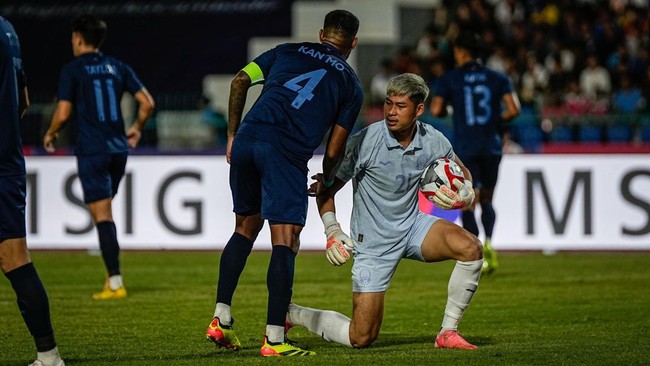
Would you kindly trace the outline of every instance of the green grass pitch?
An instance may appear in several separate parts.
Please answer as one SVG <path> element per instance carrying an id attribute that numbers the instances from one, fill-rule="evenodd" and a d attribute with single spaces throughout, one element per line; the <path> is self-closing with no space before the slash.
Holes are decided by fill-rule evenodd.
<path id="1" fill-rule="evenodd" d="M 256 251 L 251 255 L 234 299 L 233 314 L 236 320 L 235 327 L 244 347 L 241 351 L 217 349 L 205 339 L 205 330 L 214 309 L 219 252 L 137 252 L 123 251 L 122 256 L 123 271 L 129 296 L 126 300 L 97 302 L 90 295 L 101 288 L 104 279 L 101 258 L 81 252 L 33 252 L 32 256 L 48 292 L 53 321 L 60 349 L 67 365 L 265 365 L 269 364 L 328 365 L 649 365 L 650 358 L 650 253 L 561 253 L 551 256 L 534 253 L 502 253 L 498 272 L 482 278 L 479 289 L 460 326 L 460 330 L 469 341 L 479 346 L 478 351 L 440 350 L 433 347 L 434 335 L 439 328 L 446 299 L 446 288 L 453 262 L 425 264 L 406 260 L 402 262 L 387 294 L 384 320 L 379 338 L 369 349 L 356 350 L 330 343 L 296 326 L 289 335 L 302 346 L 317 351 L 317 356 L 303 359 L 263 359 L 259 354 L 266 316 L 266 270 L 270 253 Z M 302 252 L 297 259 L 293 301 L 301 305 L 331 309 L 351 315 L 350 266 L 331 267 L 322 253 Z M 35 357 L 33 342 L 20 316 L 8 280 L 0 281 L 0 365 L 25 365 Z"/>

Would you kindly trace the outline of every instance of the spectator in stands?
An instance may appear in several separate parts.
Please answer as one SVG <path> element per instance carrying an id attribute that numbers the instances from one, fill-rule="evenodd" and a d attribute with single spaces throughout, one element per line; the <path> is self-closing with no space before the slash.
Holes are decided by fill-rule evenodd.
<path id="1" fill-rule="evenodd" d="M 547 56 L 544 62 L 547 69 L 551 72 L 554 70 L 556 61 L 557 63 L 558 61 L 563 72 L 568 74 L 573 73 L 574 69 L 575 61 L 575 55 L 572 50 L 565 46 L 565 42 L 558 38 L 554 38 L 551 42 L 551 52 Z"/>
<path id="2" fill-rule="evenodd" d="M 598 90 L 595 97 L 591 99 L 590 104 L 589 110 L 588 114 L 599 116 L 603 116 L 609 113 L 611 104 L 611 96 L 604 92 L 600 90 Z"/>
<path id="3" fill-rule="evenodd" d="M 590 105 L 590 98 L 581 91 L 579 83 L 575 80 L 571 80 L 568 85 L 564 98 L 564 109 L 568 114 L 576 116 L 584 115 L 589 113 Z"/>
<path id="4" fill-rule="evenodd" d="M 549 76 L 547 70 L 538 61 L 537 56 L 533 53 L 529 53 L 527 57 L 527 70 L 522 74 L 521 81 L 521 96 L 522 102 L 529 104 L 531 103 L 536 106 L 543 106 L 543 97 L 548 85 Z"/>
<path id="5" fill-rule="evenodd" d="M 525 20 L 525 8 L 523 3 L 516 0 L 501 0 L 495 5 L 494 12 L 494 17 L 499 27 L 500 31 L 503 36 L 505 41 L 509 41 L 513 38 L 512 29 L 512 25 L 517 22 L 521 22 Z"/>
<path id="6" fill-rule="evenodd" d="M 596 98 L 598 91 L 608 94 L 611 92 L 611 81 L 609 73 L 605 68 L 601 66 L 595 54 L 589 54 L 586 63 L 586 67 L 581 71 L 580 78 L 580 88 L 584 94 L 592 98 Z"/>
<path id="7" fill-rule="evenodd" d="M 500 45 L 497 45 L 493 53 L 487 58 L 486 65 L 489 68 L 497 72 L 506 73 L 507 61 L 506 56 L 506 52 L 504 47 Z"/>
<path id="8" fill-rule="evenodd" d="M 372 78 L 370 84 L 370 93 L 369 97 L 371 106 L 382 106 L 385 99 L 385 91 L 389 81 L 393 77 L 398 74 L 394 71 L 394 64 L 392 59 L 388 58 L 384 58 L 380 63 L 380 67 L 377 73 Z"/>
<path id="9" fill-rule="evenodd" d="M 645 106 L 645 101 L 640 89 L 634 85 L 632 83 L 629 77 L 626 75 L 620 79 L 620 88 L 614 93 L 613 100 L 613 110 L 618 113 L 635 113 L 642 110 Z"/>
<path id="10" fill-rule="evenodd" d="M 418 58 L 423 59 L 429 59 L 433 57 L 438 54 L 437 47 L 437 39 L 439 36 L 436 28 L 433 24 L 429 24 L 425 29 L 419 39 L 415 47 L 415 54 Z M 388 84 L 386 83 L 382 85 L 385 87 Z M 382 100 L 383 103 L 383 97 Z"/>
<path id="11" fill-rule="evenodd" d="M 551 61 L 549 70 L 547 94 L 544 107 L 549 105 L 556 106 L 562 103 L 562 101 L 567 85 L 567 81 L 571 75 L 562 68 L 561 55 L 555 55 L 555 57 L 551 57 Z"/>

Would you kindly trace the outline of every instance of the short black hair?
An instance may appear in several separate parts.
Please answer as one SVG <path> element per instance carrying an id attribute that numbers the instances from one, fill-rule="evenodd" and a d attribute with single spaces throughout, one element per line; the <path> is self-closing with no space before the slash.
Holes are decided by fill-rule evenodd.
<path id="1" fill-rule="evenodd" d="M 73 19 L 72 24 L 72 32 L 76 32 L 81 35 L 86 43 L 99 48 L 105 38 L 107 30 L 107 26 L 104 21 L 92 15 L 84 14 Z"/>
<path id="2" fill-rule="evenodd" d="M 480 41 L 478 36 L 476 33 L 469 31 L 461 31 L 454 41 L 454 47 L 460 48 L 466 50 L 472 58 L 478 57 L 481 49 Z"/>
<path id="3" fill-rule="evenodd" d="M 347 38 L 351 40 L 355 38 L 359 28 L 359 19 L 355 15 L 348 11 L 344 10 L 333 10 L 326 15 L 324 21 L 323 29 L 340 33 Z"/>

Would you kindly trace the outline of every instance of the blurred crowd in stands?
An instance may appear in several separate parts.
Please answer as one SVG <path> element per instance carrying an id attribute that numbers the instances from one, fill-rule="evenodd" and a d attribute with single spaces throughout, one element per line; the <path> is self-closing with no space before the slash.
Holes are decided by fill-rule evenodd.
<path id="1" fill-rule="evenodd" d="M 433 92 L 438 78 L 453 66 L 452 42 L 461 29 L 473 30 L 482 37 L 481 59 L 487 66 L 510 75 L 522 104 L 522 114 L 511 123 L 512 137 L 528 152 L 545 152 L 542 146 L 592 142 L 650 147 L 650 0 L 443 0 L 433 9 L 431 18 L 416 43 L 399 46 L 395 53 L 378 62 L 378 71 L 371 80 L 366 80 L 366 106 L 358 122 L 358 128 L 383 118 L 382 106 L 388 80 L 394 75 L 405 72 L 414 72 L 427 79 Z M 141 145 L 141 153 L 166 151 L 171 153 L 225 151 L 226 127 L 225 111 L 217 111 L 198 89 L 190 93 L 155 94 L 157 110 L 146 128 Z M 23 141 L 30 153 L 39 154 L 41 141 L 52 114 L 53 102 L 49 96 L 38 98 L 38 90 L 32 93 L 33 106 L 23 120 Z M 451 118 L 436 119 L 427 112 L 422 118 L 450 137 L 451 133 Z M 73 134 L 75 127 L 73 122 L 60 140 L 61 146 L 69 145 L 66 134 Z M 134 109 L 123 106 L 127 114 Z"/>
<path id="2" fill-rule="evenodd" d="M 481 58 L 488 67 L 506 73 L 512 79 L 522 104 L 522 114 L 513 123 L 513 135 L 531 152 L 539 142 L 650 142 L 650 8 L 647 0 L 576 1 L 562 0 L 467 0 L 463 1 L 444 1 L 434 11 L 430 22 L 416 44 L 400 48 L 396 55 L 382 61 L 379 70 L 372 80 L 369 90 L 371 103 L 380 104 L 383 100 L 386 80 L 393 75 L 404 72 L 416 72 L 428 80 L 433 91 L 440 75 L 454 66 L 451 45 L 460 29 L 470 29 L 481 35 L 483 47 Z M 429 116 L 432 123 L 444 128 L 446 123 Z"/>

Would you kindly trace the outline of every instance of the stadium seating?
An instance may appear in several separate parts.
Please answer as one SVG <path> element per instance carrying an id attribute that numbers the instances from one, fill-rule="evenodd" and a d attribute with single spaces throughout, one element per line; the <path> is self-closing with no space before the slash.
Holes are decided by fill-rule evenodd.
<path id="1" fill-rule="evenodd" d="M 628 125 L 619 124 L 615 124 L 607 127 L 606 131 L 607 133 L 607 142 L 628 142 L 632 140 L 633 133 L 632 128 Z"/>
<path id="2" fill-rule="evenodd" d="M 529 153 L 537 153 L 541 151 L 541 147 L 543 138 L 543 134 L 540 127 L 536 125 L 532 124 L 516 124 L 511 126 L 511 131 L 513 139 L 520 144 L 525 151 Z"/>
<path id="3" fill-rule="evenodd" d="M 639 127 L 639 137 L 642 142 L 650 142 L 650 124 L 645 124 Z"/>
<path id="4" fill-rule="evenodd" d="M 578 141 L 583 142 L 602 142 L 602 130 L 601 126 L 588 124 L 586 125 L 581 125 L 578 129 Z"/>
<path id="5" fill-rule="evenodd" d="M 564 125 L 554 126 L 550 134 L 550 138 L 552 142 L 573 142 L 573 129 L 569 126 Z"/>

